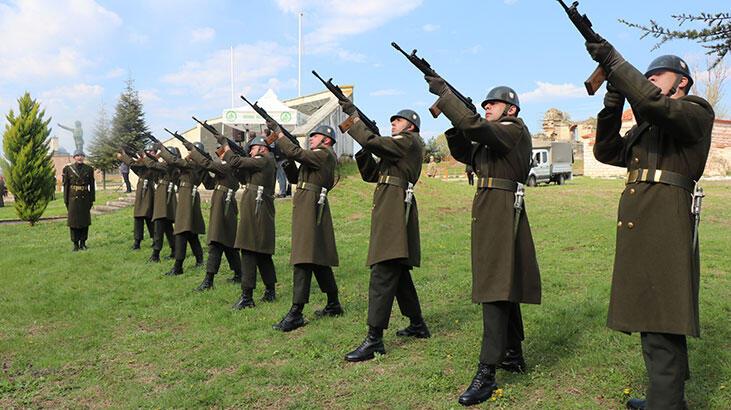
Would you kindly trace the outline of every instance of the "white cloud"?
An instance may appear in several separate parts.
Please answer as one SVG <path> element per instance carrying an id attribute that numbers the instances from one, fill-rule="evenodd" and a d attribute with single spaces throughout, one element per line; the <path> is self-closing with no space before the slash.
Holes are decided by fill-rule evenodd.
<path id="1" fill-rule="evenodd" d="M 426 24 L 422 26 L 422 30 L 426 32 L 434 32 L 440 29 L 440 26 L 435 24 Z"/>
<path id="2" fill-rule="evenodd" d="M 393 19 L 406 15 L 421 5 L 424 0 L 402 0 L 398 2 L 387 0 L 360 0 L 355 7 L 353 3 L 337 0 L 277 0 L 278 7 L 284 12 L 293 13 L 304 12 L 305 24 L 311 15 L 319 21 L 327 21 L 329 24 L 318 24 L 316 29 L 304 35 L 304 47 L 306 52 L 316 54 L 335 51 L 344 37 L 361 34 L 385 25 Z"/>
<path id="3" fill-rule="evenodd" d="M 126 70 L 125 70 L 121 68 L 117 67 L 108 71 L 104 74 L 104 78 L 107 79 L 111 79 L 118 78 L 125 74 Z"/>
<path id="4" fill-rule="evenodd" d="M 149 36 L 146 36 L 148 35 L 133 30 L 129 32 L 128 36 L 128 40 L 132 43 L 138 45 L 143 45 L 147 44 L 149 40 Z"/>
<path id="5" fill-rule="evenodd" d="M 156 89 L 146 89 L 144 90 L 140 90 L 138 93 L 139 96 L 144 105 L 149 104 L 155 102 L 161 101 L 161 97 L 158 94 Z"/>
<path id="6" fill-rule="evenodd" d="M 531 91 L 519 94 L 520 102 L 534 102 L 545 101 L 553 99 L 564 99 L 586 97 L 586 91 L 584 87 L 569 83 L 559 84 L 537 81 L 536 83 L 538 87 Z"/>
<path id="7" fill-rule="evenodd" d="M 393 89 L 380 89 L 382 90 L 377 90 L 370 93 L 371 94 L 368 95 L 377 97 L 384 96 L 395 96 L 402 95 L 405 93 L 401 90 Z"/>
<path id="8" fill-rule="evenodd" d="M 74 0 L 58 1 L 24 0 L 0 5 L 0 80 L 13 80 L 30 81 L 31 78 L 46 77 L 72 76 L 80 73 L 82 69 L 90 65 L 91 61 L 84 55 L 92 44 L 103 44 L 105 37 L 122 24 L 121 17 L 91 0 Z"/>
<path id="9" fill-rule="evenodd" d="M 81 83 L 67 86 L 61 86 L 42 92 L 40 98 L 44 103 L 68 101 L 86 100 L 90 98 L 99 96 L 103 93 L 104 89 L 101 85 L 92 85 Z"/>
<path id="10" fill-rule="evenodd" d="M 366 61 L 366 57 L 363 53 L 351 52 L 346 50 L 340 49 L 342 50 L 338 50 L 337 54 L 340 59 L 344 61 L 358 63 L 362 63 Z"/>
<path id="11" fill-rule="evenodd" d="M 226 101 L 230 98 L 230 49 L 222 49 L 203 57 L 199 60 L 185 62 L 177 71 L 163 76 L 162 81 L 172 86 L 175 92 L 186 90 L 191 91 L 206 100 L 219 99 Z M 280 71 L 290 65 L 293 51 L 284 48 L 275 42 L 262 42 L 251 44 L 241 44 L 234 47 L 235 71 L 236 88 L 255 93 L 266 91 L 262 86 L 263 82 L 276 77 Z"/>
<path id="12" fill-rule="evenodd" d="M 216 32 L 214 28 L 208 27 L 199 28 L 195 29 L 191 32 L 191 42 L 204 42 L 212 40 L 215 36 Z"/>

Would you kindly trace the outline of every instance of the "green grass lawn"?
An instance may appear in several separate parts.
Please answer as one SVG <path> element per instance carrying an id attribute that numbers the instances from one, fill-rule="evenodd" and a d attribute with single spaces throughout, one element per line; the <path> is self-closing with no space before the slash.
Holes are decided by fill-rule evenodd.
<path id="1" fill-rule="evenodd" d="M 54 200 L 50 201 L 42 216 L 43 218 L 65 216 L 67 215 L 67 211 L 63 201 L 63 192 L 56 192 Z M 116 199 L 124 195 L 123 191 L 107 190 L 96 190 L 96 200 L 95 204 L 102 205 L 108 201 Z M 0 221 L 9 220 L 16 220 L 18 217 L 15 211 L 14 204 L 6 202 L 4 207 L 0 208 Z"/>
<path id="2" fill-rule="evenodd" d="M 417 189 L 422 239 L 422 267 L 412 273 L 433 338 L 426 340 L 398 339 L 393 332 L 408 323 L 395 306 L 391 326 L 384 335 L 388 354 L 362 364 L 345 363 L 342 356 L 361 342 L 366 330 L 368 269 L 364 265 L 367 251 L 372 187 L 353 176 L 343 179 L 330 196 L 342 266 L 335 270 L 346 314 L 340 318 L 316 319 L 312 311 L 326 302 L 314 281 L 311 302 L 304 310 L 310 324 L 286 335 L 270 329 L 289 308 L 291 299 L 291 268 L 288 263 L 291 202 L 277 201 L 277 242 L 278 300 L 272 304 L 261 303 L 262 281 L 255 292 L 258 307 L 240 312 L 230 309 L 241 289 L 224 281 L 231 273 L 222 268 L 214 290 L 200 295 L 191 291 L 201 281 L 204 271 L 193 269 L 192 255 L 185 263 L 186 275 L 172 278 L 162 275 L 173 263 L 146 264 L 150 242 L 146 238 L 143 251 L 132 251 L 132 209 L 94 218 L 87 252 L 73 253 L 64 222 L 42 223 L 32 228 L 25 225 L 0 226 L 0 407 L 76 407 L 354 408 L 459 408 L 456 399 L 474 376 L 481 337 L 481 309 L 470 302 L 469 212 L 474 191 L 464 183 L 423 178 Z M 526 339 L 524 348 L 530 371 L 522 376 L 497 372 L 504 396 L 483 404 L 483 408 L 545 409 L 620 409 L 626 400 L 625 389 L 642 396 L 646 382 L 638 335 L 628 336 L 605 328 L 614 249 L 615 217 L 622 181 L 577 178 L 562 186 L 543 186 L 527 190 L 527 209 L 536 242 L 543 283 L 543 304 L 523 306 Z M 704 218 L 701 229 L 702 253 L 701 306 L 702 338 L 689 340 L 692 377 L 686 388 L 691 409 L 728 409 L 731 402 L 731 234 L 731 182 L 707 182 Z"/>

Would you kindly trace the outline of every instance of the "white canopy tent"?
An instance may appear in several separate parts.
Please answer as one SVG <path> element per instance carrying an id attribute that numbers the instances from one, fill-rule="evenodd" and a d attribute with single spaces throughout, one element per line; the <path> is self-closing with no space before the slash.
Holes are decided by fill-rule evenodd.
<path id="1" fill-rule="evenodd" d="M 291 130 L 295 127 L 307 121 L 308 116 L 301 112 L 289 107 L 280 100 L 271 88 L 261 98 L 257 100 L 257 104 L 262 108 L 273 118 L 288 129 Z M 265 121 L 247 103 L 243 106 L 223 110 L 222 119 L 222 123 L 229 127 L 245 130 L 251 125 L 264 125 Z"/>

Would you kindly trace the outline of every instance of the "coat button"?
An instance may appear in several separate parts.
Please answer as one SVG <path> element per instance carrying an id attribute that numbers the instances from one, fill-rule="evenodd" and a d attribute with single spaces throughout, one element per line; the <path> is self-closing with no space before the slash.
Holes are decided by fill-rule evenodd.
<path id="1" fill-rule="evenodd" d="M 622 221 L 618 221 L 617 226 L 617 227 L 621 227 L 622 225 Z"/>
<path id="2" fill-rule="evenodd" d="M 638 157 L 634 157 L 633 160 L 634 163 L 639 163 L 639 159 Z"/>
<path id="3" fill-rule="evenodd" d="M 636 192 L 635 188 L 630 188 L 629 192 L 630 194 L 634 194 Z"/>
<path id="4" fill-rule="evenodd" d="M 476 217 L 472 217 L 472 221 L 475 222 L 477 221 L 477 218 Z"/>
<path id="5" fill-rule="evenodd" d="M 629 229 L 633 229 L 634 225 L 633 222 L 628 222 L 627 224 L 627 228 Z"/>

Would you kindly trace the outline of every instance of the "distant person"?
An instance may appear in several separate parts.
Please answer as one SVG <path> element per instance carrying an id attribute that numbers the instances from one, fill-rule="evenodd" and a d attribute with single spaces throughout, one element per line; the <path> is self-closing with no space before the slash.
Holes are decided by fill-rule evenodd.
<path id="1" fill-rule="evenodd" d="M 429 162 L 427 166 L 427 177 L 434 178 L 437 174 L 437 164 L 433 155 L 432 154 L 429 158 Z"/>
<path id="2" fill-rule="evenodd" d="M 119 171 L 122 177 L 126 187 L 126 191 L 124 192 L 128 193 L 132 192 L 131 188 L 131 184 L 129 179 L 129 175 L 130 171 L 129 165 L 123 162 L 121 162 L 119 166 Z"/>
<path id="3" fill-rule="evenodd" d="M 64 202 L 68 211 L 67 225 L 69 226 L 71 238 L 73 245 L 73 252 L 87 249 L 86 242 L 88 238 L 88 228 L 91 223 L 91 217 L 90 210 L 95 200 L 94 170 L 91 166 L 84 164 L 85 156 L 84 151 L 76 150 L 73 155 L 74 163 L 68 164 L 63 168 L 62 177 L 64 192 Z"/>
<path id="4" fill-rule="evenodd" d="M 4 207 L 4 198 L 7 194 L 7 190 L 4 176 L 0 174 L 0 207 Z"/>
<path id="5" fill-rule="evenodd" d="M 474 170 L 471 164 L 466 164 L 465 171 L 465 173 L 468 179 L 468 184 L 471 186 L 475 185 L 474 184 Z"/>

